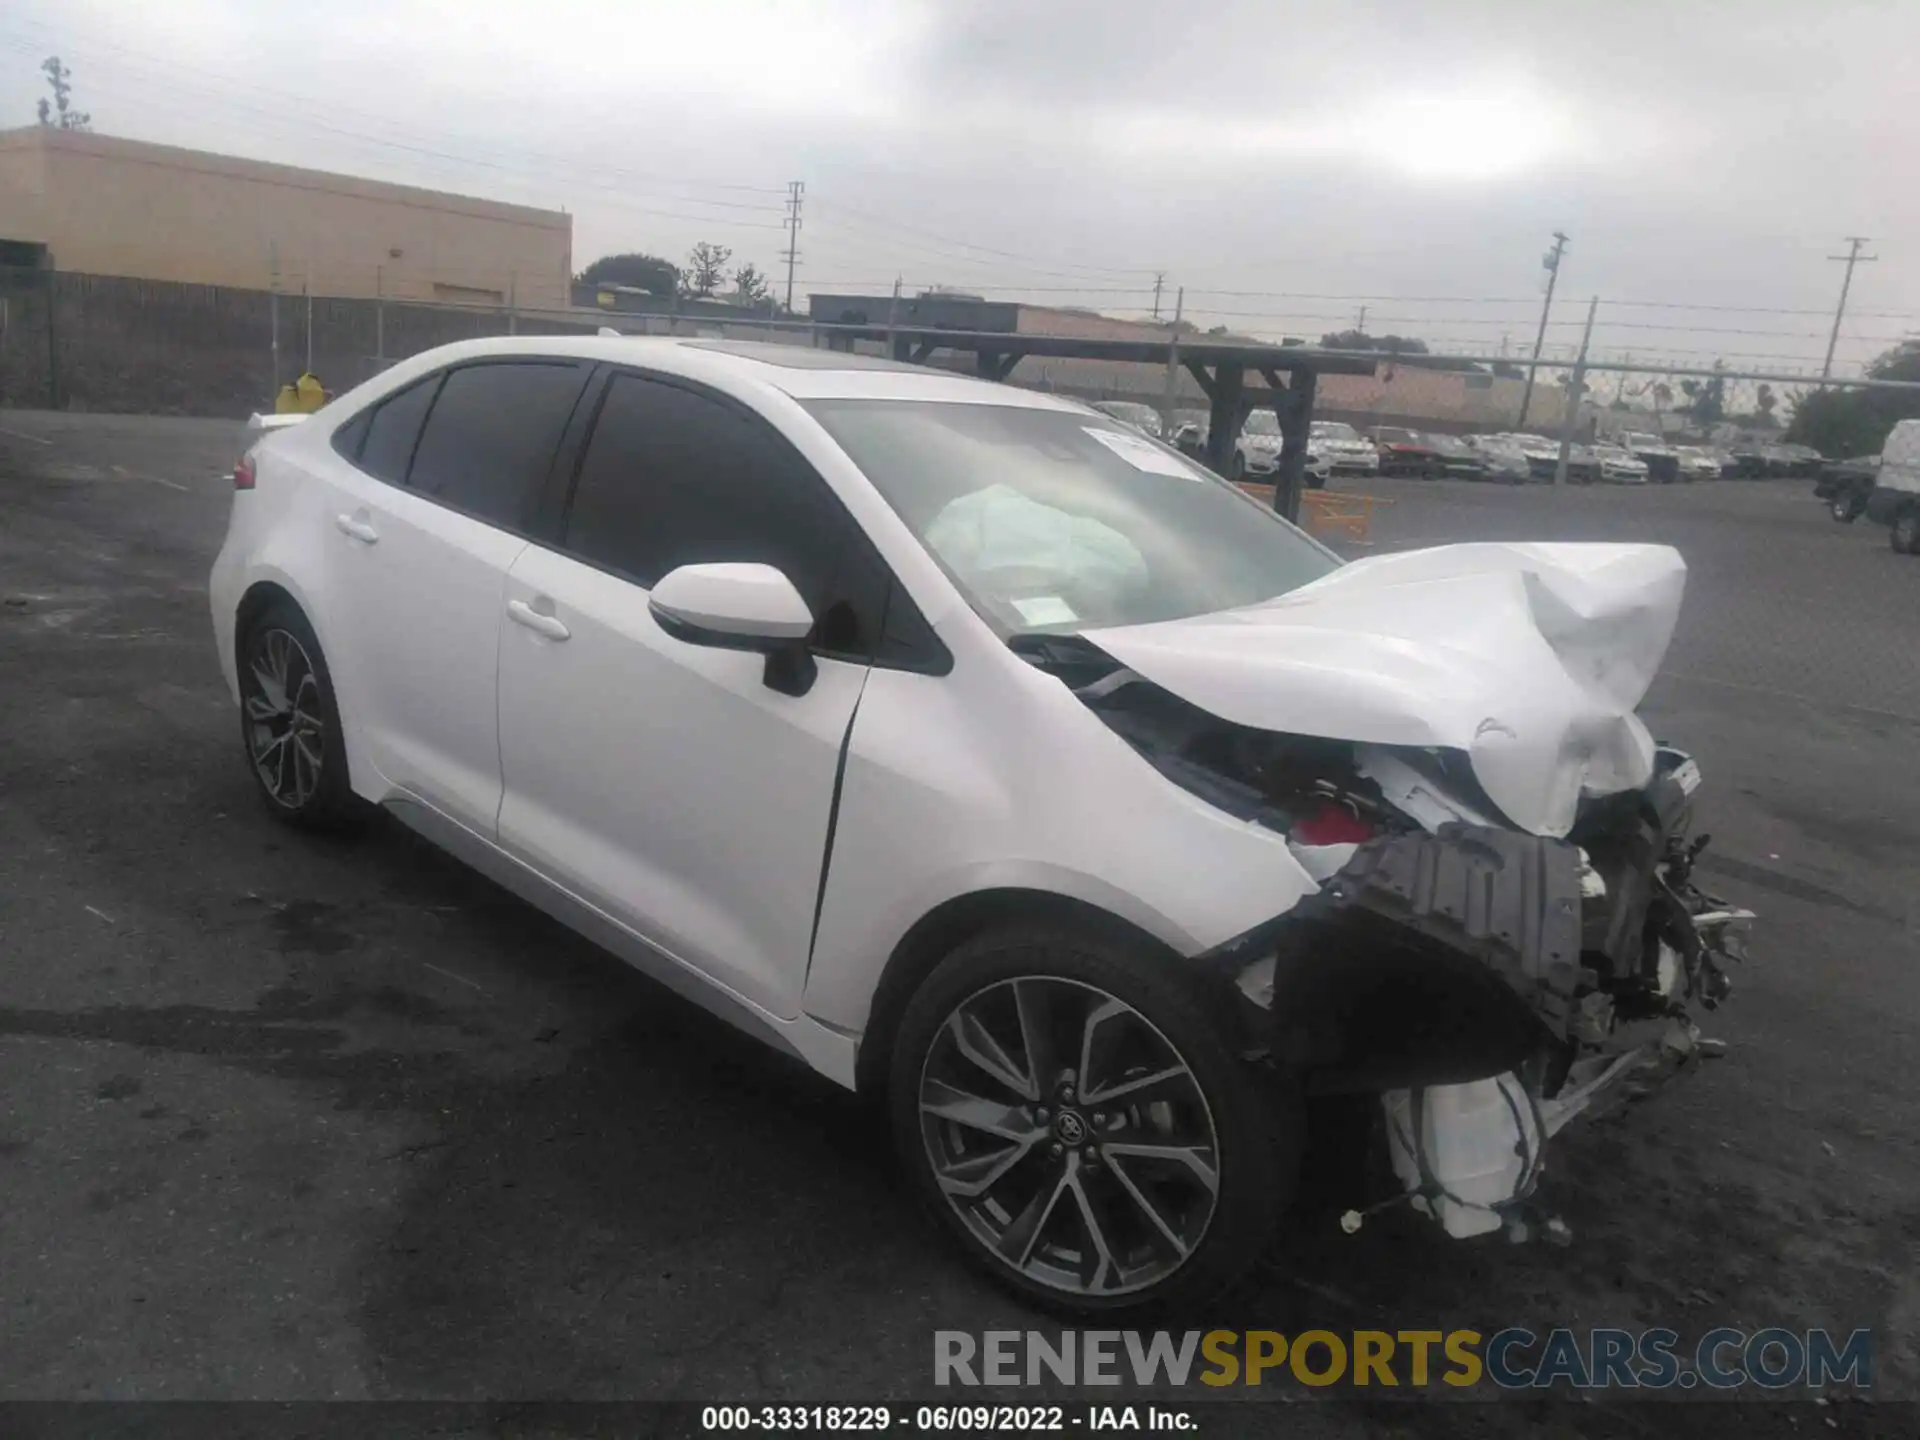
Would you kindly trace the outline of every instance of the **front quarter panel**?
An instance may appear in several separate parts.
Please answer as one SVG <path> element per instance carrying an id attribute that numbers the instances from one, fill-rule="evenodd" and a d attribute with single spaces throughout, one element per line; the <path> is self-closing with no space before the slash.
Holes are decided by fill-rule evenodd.
<path id="1" fill-rule="evenodd" d="M 1278 835 L 1226 815 L 1167 781 L 1116 736 L 1063 683 L 1030 667 L 994 641 L 970 654 L 958 643 L 953 673 L 938 677 L 875 669 L 855 719 L 805 1003 L 808 1015 L 851 1032 L 863 1030 L 875 987 L 896 946 L 917 921 L 946 901 L 982 891 L 1009 888 L 1043 891 L 1088 903 L 1138 926 L 1181 955 L 1197 955 L 1287 910 L 1317 888 Z"/>

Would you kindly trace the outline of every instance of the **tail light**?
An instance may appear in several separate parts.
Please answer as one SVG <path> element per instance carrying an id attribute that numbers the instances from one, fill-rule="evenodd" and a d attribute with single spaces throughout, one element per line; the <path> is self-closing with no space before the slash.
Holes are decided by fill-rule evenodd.
<path id="1" fill-rule="evenodd" d="M 233 483 L 236 491 L 254 489 L 256 480 L 255 465 L 252 454 L 244 455 L 236 462 L 233 473 Z"/>
<path id="2" fill-rule="evenodd" d="M 1290 837 L 1295 843 L 1308 846 L 1320 846 L 1361 843 L 1373 837 L 1376 832 L 1373 824 L 1350 809 L 1332 800 L 1326 800 L 1316 812 L 1296 822 L 1291 828 Z"/>

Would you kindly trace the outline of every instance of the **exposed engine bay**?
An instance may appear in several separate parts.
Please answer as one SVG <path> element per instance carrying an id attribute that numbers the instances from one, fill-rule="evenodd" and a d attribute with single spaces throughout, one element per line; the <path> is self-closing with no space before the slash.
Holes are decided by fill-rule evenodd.
<path id="1" fill-rule="evenodd" d="M 1566 835 L 1531 833 L 1513 823 L 1483 790 L 1467 753 L 1444 747 L 1394 746 L 1265 731 L 1219 718 L 1123 665 L 1089 637 L 1022 635 L 1012 643 L 1031 663 L 1059 678 L 1164 777 L 1227 814 L 1278 833 L 1321 889 L 1275 919 L 1203 958 L 1214 973 L 1229 981 L 1248 1028 L 1249 1050 L 1297 1075 L 1310 1092 L 1379 1094 L 1392 1162 L 1409 1195 L 1452 1234 L 1556 1232 L 1528 1207 L 1546 1139 L 1578 1113 L 1646 1090 L 1715 1051 L 1691 1017 L 1724 1001 L 1750 915 L 1698 887 L 1693 870 L 1710 837 L 1688 835 L 1699 769 L 1684 752 L 1656 746 L 1647 784 L 1605 795 L 1583 794 Z"/>

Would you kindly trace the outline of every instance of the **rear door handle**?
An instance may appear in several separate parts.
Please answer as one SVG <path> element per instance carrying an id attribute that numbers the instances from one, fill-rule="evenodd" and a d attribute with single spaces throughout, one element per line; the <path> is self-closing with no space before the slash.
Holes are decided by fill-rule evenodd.
<path id="1" fill-rule="evenodd" d="M 353 539 L 369 545 L 377 543 L 379 536 L 374 527 L 368 522 L 346 513 L 340 513 L 335 518 L 336 528 Z"/>
<path id="2" fill-rule="evenodd" d="M 552 614 L 539 611 L 525 601 L 515 599 L 509 601 L 507 606 L 509 617 L 517 623 L 555 641 L 566 641 L 570 636 L 570 631 L 566 624 Z"/>

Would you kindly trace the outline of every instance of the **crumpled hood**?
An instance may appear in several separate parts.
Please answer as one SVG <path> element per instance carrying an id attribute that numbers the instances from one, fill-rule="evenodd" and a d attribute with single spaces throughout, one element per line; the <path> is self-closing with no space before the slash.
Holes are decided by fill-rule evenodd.
<path id="1" fill-rule="evenodd" d="M 1667 651 L 1684 589 L 1685 563 L 1672 547 L 1628 544 L 1482 543 L 1368 557 L 1266 604 L 1174 621 L 1089 630 L 1084 637 L 1136 673 L 1222 719 L 1251 728 L 1383 745 L 1454 748 L 1466 752 L 1485 792 L 1517 827 L 1537 834 L 1562 837 L 1572 826 L 1580 796 L 1638 788 L 1652 779 L 1655 745 L 1634 712 Z"/>

